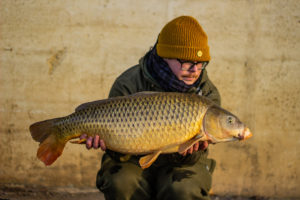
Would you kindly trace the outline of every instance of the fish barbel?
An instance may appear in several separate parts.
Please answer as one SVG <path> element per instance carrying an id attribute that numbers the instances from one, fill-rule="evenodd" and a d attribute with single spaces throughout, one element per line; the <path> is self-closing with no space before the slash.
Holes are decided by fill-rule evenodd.
<path id="1" fill-rule="evenodd" d="M 76 108 L 75 112 L 65 117 L 57 118 L 34 123 L 30 127 L 30 131 L 34 140 L 41 142 L 36 156 L 47 165 L 50 165 L 61 155 L 65 145 L 71 139 L 78 138 L 83 134 L 90 136 L 99 135 L 104 141 L 108 149 L 125 154 L 138 155 L 146 155 L 141 157 L 139 162 L 142 168 L 147 168 L 154 162 L 161 153 L 183 152 L 199 141 L 209 141 L 213 143 L 223 142 L 237 140 L 244 140 L 253 136 L 250 131 L 237 117 L 218 106 L 206 98 L 195 94 L 191 94 L 160 92 L 141 92 L 130 96 L 116 97 L 83 104 Z M 81 143 L 86 142 L 83 140 L 79 140 L 74 143 Z"/>

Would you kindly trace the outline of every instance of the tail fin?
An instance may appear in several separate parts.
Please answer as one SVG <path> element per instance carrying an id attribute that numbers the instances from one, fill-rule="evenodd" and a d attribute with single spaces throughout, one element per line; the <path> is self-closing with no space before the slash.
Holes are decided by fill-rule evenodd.
<path id="1" fill-rule="evenodd" d="M 59 132 L 55 125 L 57 121 L 58 121 L 62 118 L 55 118 L 57 119 L 52 119 L 35 123 L 31 125 L 29 129 L 30 129 L 31 135 L 34 140 L 40 142 L 39 148 L 37 152 L 37 157 L 46 165 L 50 165 L 61 155 L 63 150 L 66 143 L 66 141 L 57 137 L 59 133 Z"/>

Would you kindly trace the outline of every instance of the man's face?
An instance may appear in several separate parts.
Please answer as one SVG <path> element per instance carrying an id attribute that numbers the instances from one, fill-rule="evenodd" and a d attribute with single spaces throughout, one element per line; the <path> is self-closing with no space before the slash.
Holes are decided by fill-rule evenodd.
<path id="1" fill-rule="evenodd" d="M 202 70 L 197 69 L 199 68 L 199 64 L 193 66 L 189 69 L 185 71 L 183 70 L 182 69 L 182 64 L 176 59 L 170 59 L 164 58 L 164 61 L 168 63 L 169 67 L 179 80 L 181 80 L 185 82 L 185 84 L 190 85 L 194 84 L 198 79 L 202 71 Z M 190 62 L 193 63 L 193 61 Z"/>

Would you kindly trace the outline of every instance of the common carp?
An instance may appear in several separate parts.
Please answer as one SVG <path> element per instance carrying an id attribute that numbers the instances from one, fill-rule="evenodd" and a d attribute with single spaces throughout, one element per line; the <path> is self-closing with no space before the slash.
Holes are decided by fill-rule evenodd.
<path id="1" fill-rule="evenodd" d="M 141 92 L 130 96 L 116 97 L 87 103 L 83 104 L 76 108 L 75 112 L 67 116 L 34 123 L 30 127 L 32 138 L 40 143 L 37 153 L 37 157 L 47 165 L 51 165 L 61 154 L 67 141 L 76 138 L 85 133 L 89 136 L 99 135 L 105 142 L 107 148 L 114 151 L 129 155 L 145 155 L 140 158 L 139 163 L 142 168 L 147 168 L 154 162 L 161 153 L 183 152 L 199 141 L 208 141 L 215 143 L 239 140 L 244 140 L 253 136 L 250 131 L 236 116 L 216 105 L 205 97 L 194 94 L 190 94 L 165 92 Z M 86 141 L 78 139 L 75 143 L 83 143 Z"/>

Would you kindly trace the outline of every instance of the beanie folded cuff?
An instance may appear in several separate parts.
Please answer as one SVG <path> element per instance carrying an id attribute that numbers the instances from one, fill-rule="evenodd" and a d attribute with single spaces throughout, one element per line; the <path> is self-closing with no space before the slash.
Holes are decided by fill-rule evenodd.
<path id="1" fill-rule="evenodd" d="M 167 58 L 172 58 L 188 60 L 193 61 L 210 61 L 209 48 L 207 45 L 203 45 L 203 47 L 201 48 L 193 47 L 179 46 L 171 45 L 157 44 L 156 50 L 157 48 L 157 53 L 160 57 Z M 207 48 L 202 48 L 205 47 Z"/>

